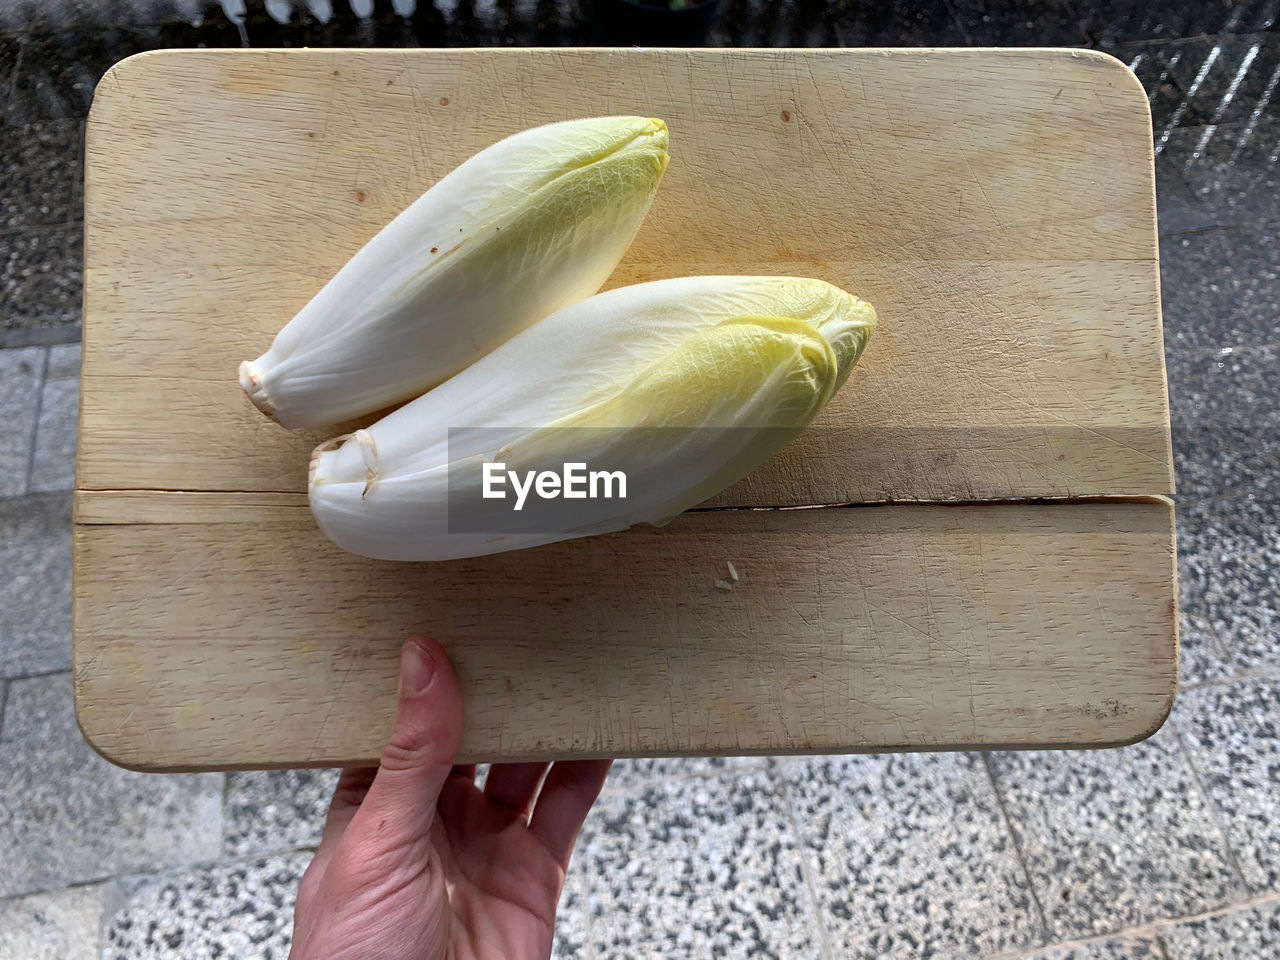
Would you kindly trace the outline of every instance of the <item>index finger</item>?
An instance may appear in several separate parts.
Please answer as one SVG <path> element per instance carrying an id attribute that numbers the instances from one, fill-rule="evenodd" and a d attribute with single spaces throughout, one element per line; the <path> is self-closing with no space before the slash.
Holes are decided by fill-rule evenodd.
<path id="1" fill-rule="evenodd" d="M 533 811 L 529 829 L 543 844 L 562 867 L 566 868 L 579 832 L 604 784 L 613 760 L 556 761 L 547 774 Z"/>

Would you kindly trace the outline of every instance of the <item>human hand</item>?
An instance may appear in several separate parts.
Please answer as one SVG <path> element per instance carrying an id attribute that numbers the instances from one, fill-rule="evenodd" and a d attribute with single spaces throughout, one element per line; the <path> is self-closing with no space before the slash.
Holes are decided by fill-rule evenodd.
<path id="1" fill-rule="evenodd" d="M 575 839 L 605 780 L 611 760 L 502 764 L 492 766 L 482 792 L 474 782 L 475 767 L 453 767 L 463 728 L 462 696 L 444 650 L 433 639 L 413 638 L 403 646 L 400 670 L 400 698 L 393 731 L 378 768 L 344 769 L 333 797 L 321 843 L 301 881 L 296 904 L 291 960 L 486 960 L 541 960 L 550 956 L 555 913 Z"/>

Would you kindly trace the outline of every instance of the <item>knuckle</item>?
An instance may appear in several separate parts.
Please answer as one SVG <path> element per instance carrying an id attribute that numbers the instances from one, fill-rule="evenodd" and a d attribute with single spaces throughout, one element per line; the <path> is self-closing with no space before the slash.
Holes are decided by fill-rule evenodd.
<path id="1" fill-rule="evenodd" d="M 425 745 L 406 743 L 403 738 L 393 737 L 383 750 L 381 757 L 381 768 L 394 772 L 410 770 L 418 768 L 429 762 L 432 754 L 430 747 Z"/>

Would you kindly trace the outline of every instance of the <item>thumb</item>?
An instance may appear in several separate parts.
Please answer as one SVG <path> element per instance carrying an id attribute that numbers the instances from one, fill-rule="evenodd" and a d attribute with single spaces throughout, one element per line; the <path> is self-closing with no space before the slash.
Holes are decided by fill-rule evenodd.
<path id="1" fill-rule="evenodd" d="M 347 831 L 362 848 L 371 843 L 385 851 L 427 852 L 438 797 L 451 770 L 463 731 L 463 705 L 457 681 L 444 649 L 433 639 L 416 637 L 403 644 L 400 666 L 400 692 L 396 716 L 390 738 L 382 754 L 379 769 L 366 796 Z"/>

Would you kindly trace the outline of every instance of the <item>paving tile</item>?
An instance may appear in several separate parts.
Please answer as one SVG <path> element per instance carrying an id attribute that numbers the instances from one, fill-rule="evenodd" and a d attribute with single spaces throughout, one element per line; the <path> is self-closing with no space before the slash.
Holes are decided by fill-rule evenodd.
<path id="1" fill-rule="evenodd" d="M 1186 89 L 1179 81 L 1180 66 L 1196 52 L 1174 46 L 1154 46 L 1144 45 L 1137 54 L 1130 51 L 1115 51 L 1123 62 L 1136 64 L 1133 68 L 1148 95 L 1158 171 L 1160 161 L 1172 161 L 1180 173 L 1196 142 L 1186 130 L 1206 122 L 1211 112 L 1201 111 L 1191 112 Z M 1211 219 L 1203 222 L 1201 226 L 1212 223 Z"/>
<path id="2" fill-rule="evenodd" d="M 1267 902 L 1234 909 L 1204 917 L 1161 926 L 1158 932 L 1168 960 L 1236 960 L 1243 957 L 1252 960 L 1269 960 L 1280 956 L 1280 901 L 1272 899 Z"/>
<path id="3" fill-rule="evenodd" d="M 614 760 L 605 790 L 627 790 L 650 781 L 671 778 L 705 776 L 729 773 L 743 773 L 764 766 L 769 761 L 762 757 L 691 757 L 687 758 L 647 758 Z"/>
<path id="4" fill-rule="evenodd" d="M 225 854 L 236 856 L 254 856 L 317 845 L 322 834 L 329 803 L 340 771 L 324 769 L 296 769 L 289 770 L 232 772 L 227 775 L 226 806 L 226 822 L 223 849 Z"/>
<path id="5" fill-rule="evenodd" d="M 724 0 L 712 21 L 706 42 L 707 46 L 815 46 L 826 47 L 838 45 L 841 34 L 836 22 L 844 19 L 843 30 L 847 37 L 849 29 L 858 29 L 849 21 L 860 20 L 864 26 L 879 18 L 904 14 L 902 3 L 884 3 L 886 9 L 871 17 L 851 17 L 850 4 L 832 4 L 817 0 L 794 0 L 776 3 L 759 3 L 748 0 Z M 635 40 L 625 34 L 606 32 L 598 40 L 607 45 L 626 44 Z M 594 18 L 598 22 L 608 22 L 587 8 L 586 24 L 590 26 Z M 596 5 L 605 7 L 605 18 L 608 14 L 608 2 Z"/>
<path id="6" fill-rule="evenodd" d="M 1189 612 L 1184 608 L 1180 613 L 1180 627 L 1179 642 L 1180 664 L 1179 682 L 1183 688 L 1236 675 L 1240 672 L 1239 661 L 1247 659 L 1250 654 L 1270 653 L 1266 642 L 1253 645 L 1232 643 L 1233 638 L 1220 632 L 1209 617 Z"/>
<path id="7" fill-rule="evenodd" d="M 34 492 L 70 491 L 74 488 L 79 394 L 79 376 L 53 378 L 47 371 L 42 393 L 28 488 Z M 65 350 L 68 344 L 49 348 L 51 352 L 55 350 Z"/>
<path id="8" fill-rule="evenodd" d="M 1274 577 L 1280 558 L 1280 499 L 1274 492 L 1274 477 L 1280 454 L 1270 385 L 1258 375 L 1256 362 L 1239 363 L 1234 352 L 1188 362 L 1170 363 L 1170 381 L 1174 399 L 1173 447 L 1178 491 L 1177 508 L 1179 587 L 1182 618 L 1182 675 L 1184 682 L 1199 682 L 1249 671 L 1280 668 L 1280 621 L 1276 611 Z M 1242 395 L 1256 400 L 1242 414 L 1235 409 Z M 1218 362 L 1244 369 L 1202 372 Z M 1221 375 L 1224 387 L 1214 390 L 1212 382 Z M 1206 406 L 1218 413 L 1198 419 Z M 1197 376 L 1186 372 L 1198 366 Z"/>
<path id="9" fill-rule="evenodd" d="M 1276 891 L 1280 886 L 1280 679 L 1257 679 L 1208 686 L 1182 693 L 1173 710 L 1174 722 L 1223 825 L 1229 843 L 1247 883 L 1255 891 Z"/>
<path id="10" fill-rule="evenodd" d="M 80 20 L 74 29 L 52 32 L 41 31 L 26 42 L 13 81 L 8 120 L 12 124 L 36 123 L 54 120 L 82 120 L 87 114 L 94 88 L 106 70 L 122 59 L 160 44 L 159 28 L 149 25 L 128 25 L 95 23 L 92 29 L 85 29 L 85 20 Z"/>
<path id="11" fill-rule="evenodd" d="M 1148 93 L 1158 148 L 1167 146 L 1170 134 L 1181 127 L 1201 127 L 1211 124 L 1234 124 L 1246 121 L 1264 96 L 1271 75 L 1280 59 L 1280 43 L 1272 33 L 1227 34 L 1211 30 L 1175 38 L 1156 38 L 1146 42 L 1100 45 L 1102 49 L 1130 65 Z M 1244 5 L 1232 4 L 1237 9 Z"/>
<path id="12" fill-rule="evenodd" d="M 1240 893 L 1223 838 L 1169 727 L 1142 743 L 1117 750 L 1008 753 L 992 754 L 993 769 L 1052 938 L 1070 939 L 1114 932 L 1165 917 L 1178 916 L 1218 908 Z"/>
<path id="13" fill-rule="evenodd" d="M 17 67 L 21 44 L 11 31 L 0 31 L 0 129 L 5 125 L 10 89 L 13 83 L 15 71 Z"/>
<path id="14" fill-rule="evenodd" d="M 590 900 L 585 857 L 575 853 L 571 860 L 556 916 L 552 950 L 552 960 L 585 960 L 591 956 L 589 922 Z"/>
<path id="15" fill-rule="evenodd" d="M 597 957 L 702 957 L 817 956 L 817 933 L 805 905 L 804 884 L 795 840 L 782 812 L 773 774 L 762 768 L 737 776 L 668 781 L 600 797 L 585 826 L 575 853 L 586 873 L 590 944 Z"/>
<path id="16" fill-rule="evenodd" d="M 98 960 L 100 927 L 106 884 L 93 884 L 21 897 L 0 903 L 0 960 Z"/>
<path id="17" fill-rule="evenodd" d="M 1034 4 L 1012 0 L 951 0 L 949 5 L 969 44 L 981 46 L 1082 46 L 1089 40 L 1083 29 L 1083 16 L 1079 6 L 1074 0 L 1043 0 Z"/>
<path id="18" fill-rule="evenodd" d="M 1182 687 L 1223 676 L 1228 659 L 1221 648 L 1221 643 L 1216 633 L 1203 617 L 1187 609 L 1186 601 L 1180 599 L 1179 622 L 1179 683 Z M 1180 595 L 1183 585 L 1179 582 Z"/>
<path id="19" fill-rule="evenodd" d="M 221 774 L 140 774 L 117 768 L 97 756 L 83 739 L 74 720 L 70 675 L 62 674 L 10 682 L 0 743 L 0 770 L 22 771 L 22 776 L 0 779 L 0 846 L 6 853 L 0 860 L 0 898 L 94 880 L 120 873 L 209 859 L 218 856 L 222 831 L 221 814 L 222 780 Z"/>
<path id="20" fill-rule="evenodd" d="M 1267 183 L 1275 180 L 1274 142 L 1268 132 L 1275 123 L 1272 100 L 1266 92 L 1280 67 L 1280 36 L 1267 34 L 1244 37 L 1197 37 L 1176 42 L 1129 44 L 1103 48 L 1131 66 L 1149 97 L 1155 143 L 1160 225 L 1163 233 L 1260 222 L 1273 219 L 1280 204 L 1266 193 Z M 1169 189 L 1180 183 L 1187 189 Z"/>
<path id="21" fill-rule="evenodd" d="M 414 35 L 420 45 L 428 47 L 448 45 L 449 27 L 443 8 L 445 4 L 444 0 L 438 0 L 434 4 L 416 3 L 415 8 L 409 19 L 412 26 Z M 576 25 L 567 25 L 567 32 L 580 43 L 587 32 Z M 573 44 L 574 40 L 567 36 L 548 41 L 548 45 Z"/>
<path id="22" fill-rule="evenodd" d="M 67 669 L 70 665 L 71 502 L 69 496 L 31 496 L 0 501 L 0 677 L 22 676 Z"/>
<path id="23" fill-rule="evenodd" d="M 1195 352 L 1170 353 L 1166 360 L 1170 397 L 1170 418 L 1180 433 L 1194 435 L 1226 428 L 1239 432 L 1247 430 L 1260 441 L 1274 440 L 1280 428 L 1280 345 L 1264 344 Z"/>
<path id="24" fill-rule="evenodd" d="M 1271 30 L 1254 31 L 1237 29 L 1233 34 L 1219 33 L 1189 38 L 1179 43 L 1195 51 L 1195 55 L 1183 58 L 1176 70 L 1178 85 L 1185 90 L 1200 80 L 1183 125 L 1217 124 L 1219 128 L 1246 122 L 1255 113 L 1273 118 L 1280 117 L 1270 106 L 1267 90 L 1274 94 L 1273 79 L 1280 67 L 1280 36 Z M 1244 4 L 1233 4 L 1233 10 L 1239 10 Z M 1210 59 L 1212 63 L 1206 72 L 1205 63 Z M 1236 21 L 1237 28 L 1244 22 Z"/>
<path id="25" fill-rule="evenodd" d="M 1198 682 L 1259 670 L 1280 670 L 1280 615 L 1276 608 L 1276 571 L 1280 566 L 1280 497 L 1250 490 L 1246 476 L 1241 478 L 1242 495 L 1184 502 L 1181 496 L 1176 510 L 1180 604 L 1185 617 L 1182 641 L 1184 682 Z"/>
<path id="26" fill-rule="evenodd" d="M 1185 96 L 1195 87 L 1195 94 L 1187 100 L 1188 106 L 1182 122 L 1182 126 L 1195 127 L 1210 124 L 1233 124 L 1245 122 L 1256 108 L 1268 87 L 1270 79 L 1280 65 L 1280 38 L 1271 32 L 1235 35 L 1215 34 L 1178 41 L 1178 47 L 1186 53 L 1172 71 L 1172 79 Z"/>
<path id="27" fill-rule="evenodd" d="M 218 6 L 205 0 L 52 0 L 11 0 L 0 5 L 0 26 L 10 32 L 41 35 L 64 30 L 83 30 L 123 23 L 152 23 L 175 19 L 193 20 L 211 12 L 209 8 Z M 259 6 L 262 0 L 248 0 L 249 7 Z"/>
<path id="28" fill-rule="evenodd" d="M 563 14 L 553 8 L 546 17 L 540 17 L 536 5 L 486 1 L 458 0 L 439 0 L 436 4 L 445 17 L 446 28 L 443 32 L 443 43 L 448 46 L 528 46 L 555 29 L 557 21 L 573 19 L 572 10 L 565 10 Z M 346 25 L 326 34 L 330 37 L 352 36 L 353 31 L 365 45 L 381 44 L 386 39 L 396 40 L 398 31 L 384 18 L 380 21 L 360 23 L 355 29 Z M 416 31 L 425 27 L 424 42 L 430 37 L 437 18 L 420 15 L 424 4 L 418 4 L 419 14 L 411 19 Z M 591 24 L 590 0 L 582 4 L 584 14 L 578 31 L 564 31 L 573 34 L 576 43 L 581 44 Z M 552 21 L 539 27 L 539 20 Z M 326 27 L 334 26 L 332 20 Z"/>
<path id="29" fill-rule="evenodd" d="M 746 44 L 748 35 L 754 37 L 757 33 L 754 5 L 748 0 L 722 0 L 721 6 L 710 29 L 708 39 L 709 44 L 717 46 L 740 46 Z M 604 0 L 587 0 L 585 13 L 595 23 L 591 24 L 592 41 L 607 45 L 617 44 L 618 39 L 607 25 L 605 20 L 598 15 L 595 8 L 600 6 Z"/>
<path id="30" fill-rule="evenodd" d="M 0 5 L 0 26 L 10 33 L 27 34 L 47 32 L 59 28 L 66 28 L 73 25 L 72 16 L 89 14 L 89 23 L 100 23 L 103 10 L 91 11 L 85 9 L 86 4 L 80 0 L 55 0 L 51 2 L 35 0 L 17 0 Z"/>
<path id="31" fill-rule="evenodd" d="M 1175 130 L 1155 160 L 1159 226 L 1162 237 L 1231 227 L 1273 225 L 1280 220 L 1280 163 L 1270 158 L 1280 144 L 1280 120 L 1264 116 L 1257 120 L 1210 126 L 1181 127 Z"/>
<path id="32" fill-rule="evenodd" d="M 7 124 L 0 127 L 0 237 L 36 226 L 67 225 L 77 223 L 81 218 L 83 203 L 82 190 L 83 122 L 78 120 L 64 120 L 37 124 Z"/>
<path id="33" fill-rule="evenodd" d="M 817 899 L 833 955 L 844 958 L 914 958 L 922 956 L 971 957 L 1035 946 L 1042 942 L 1042 932 L 1024 875 L 981 758 L 972 754 L 900 754 L 868 756 L 795 758 L 782 763 L 804 849 L 813 868 Z"/>
<path id="34" fill-rule="evenodd" d="M 1188 5 L 1179 0 L 1154 0 L 1141 4 L 1135 4 L 1130 0 L 1092 0 L 1082 6 L 1083 28 L 1098 47 L 1129 62 L 1132 58 L 1131 48 L 1154 42 L 1168 42 L 1186 35 L 1189 28 L 1194 29 L 1190 21 Z"/>
<path id="35" fill-rule="evenodd" d="M 27 481 L 27 467 L 29 462 L 45 356 L 44 349 L 32 347 L 15 349 L 0 350 L 0 497 L 12 497 L 25 493 Z"/>
<path id="36" fill-rule="evenodd" d="M 1208 214 L 1212 225 L 1221 226 L 1280 222 L 1280 162 L 1273 158 L 1280 146 L 1280 117 L 1263 114 L 1257 121 L 1244 120 L 1179 130 L 1178 143 L 1171 142 L 1171 149 L 1185 149 L 1182 174 L 1192 193 Z M 1272 77 L 1280 75 L 1279 62 L 1272 71 Z M 1277 40 L 1278 60 L 1280 56 L 1280 40 Z"/>
<path id="37" fill-rule="evenodd" d="M 767 34 L 766 45 L 792 47 L 829 47 L 837 45 L 831 4 L 822 0 L 793 0 L 792 4 L 778 3 L 760 5 L 761 17 L 761 30 Z M 931 5 L 926 1 L 920 6 L 926 9 Z"/>
<path id="38" fill-rule="evenodd" d="M 312 854 L 296 853 L 236 863 L 223 864 L 121 881 L 122 894 L 104 919 L 104 960 L 205 960 L 209 958 L 254 958 L 258 960 L 285 960 L 289 952 L 294 903 L 298 884 Z"/>
<path id="39" fill-rule="evenodd" d="M 334 4 L 326 23 L 322 24 L 309 10 L 305 2 L 292 2 L 284 10 L 277 4 L 274 16 L 260 1 L 242 5 L 245 12 L 230 18 L 226 13 L 231 8 L 224 4 L 220 8 L 195 0 L 200 8 L 195 16 L 181 14 L 148 18 L 158 24 L 158 38 L 146 38 L 145 42 L 152 42 L 161 47 L 240 47 L 246 43 L 251 47 L 351 46 L 364 45 L 354 41 L 352 21 L 360 22 L 350 14 L 349 5 Z M 324 28 L 329 24 L 346 20 L 346 42 L 326 42 L 341 39 L 342 27 L 329 31 Z"/>
<path id="40" fill-rule="evenodd" d="M 1280 300 L 1280 238 L 1275 230 L 1257 226 L 1204 232 L 1196 235 L 1166 238 L 1160 244 L 1162 293 L 1166 349 L 1169 358 L 1205 351 L 1273 345 L 1277 343 L 1276 305 Z"/>
<path id="41" fill-rule="evenodd" d="M 81 307 L 82 229 L 77 225 L 62 227 L 41 227 L 6 237 L 0 247 L 0 346 L 21 346 L 78 340 Z"/>
<path id="42" fill-rule="evenodd" d="M 1179 130 L 1172 135 L 1169 147 L 1155 157 L 1157 223 L 1162 257 L 1166 253 L 1170 244 L 1181 238 L 1227 227 L 1256 225 L 1256 218 L 1236 222 L 1222 216 L 1193 190 L 1186 176 L 1186 159 L 1193 146 L 1190 133 Z M 1162 261 L 1162 279 L 1168 274 Z"/>
<path id="43" fill-rule="evenodd" d="M 46 380 L 79 379 L 81 370 L 82 350 L 79 342 L 58 344 L 51 346 L 48 351 L 48 361 L 46 371 Z"/>
<path id="44" fill-rule="evenodd" d="M 1247 499 L 1274 499 L 1275 495 L 1271 488 L 1276 463 L 1280 463 L 1280 435 L 1273 435 L 1253 424 L 1235 425 L 1224 423 L 1192 423 L 1190 417 L 1182 417 L 1173 434 L 1174 464 L 1179 500 L 1214 501 L 1226 498 Z"/>
<path id="45" fill-rule="evenodd" d="M 1120 935 L 1059 945 L 1020 957 L 1019 960 L 1167 960 L 1154 937 L 1142 935 Z"/>
<path id="46" fill-rule="evenodd" d="M 1174 237 L 1219 226 L 1215 221 L 1214 212 L 1205 200 L 1194 192 L 1186 176 L 1186 159 L 1194 145 L 1186 141 L 1183 131 L 1177 131 L 1164 151 L 1154 157 L 1157 223 L 1162 253 Z"/>
<path id="47" fill-rule="evenodd" d="M 545 1 L 534 7 L 535 46 L 567 46 L 582 45 L 591 41 L 588 30 L 592 21 L 591 13 L 581 4 L 567 4 L 559 8 Z M 435 37 L 444 37 L 442 16 L 433 4 L 418 3 L 414 14 L 409 21 L 417 45 L 431 46 Z M 710 36 L 707 45 L 713 45 Z"/>
<path id="48" fill-rule="evenodd" d="M 969 41 L 943 0 L 925 0 L 919 3 L 908 0 L 889 0 L 879 3 L 844 2 L 833 4 L 832 21 L 839 46 L 867 47 L 896 46 L 963 46 Z"/>
<path id="49" fill-rule="evenodd" d="M 1084 7 L 1088 32 L 1101 48 L 1111 50 L 1116 44 L 1138 41 L 1166 41 L 1180 38 L 1219 34 L 1231 35 L 1253 33 L 1269 29 L 1274 25 L 1275 7 L 1267 0 L 1202 0 L 1196 3 L 1187 3 L 1183 0 L 1152 0 L 1137 4 L 1129 0 L 1090 0 Z"/>

